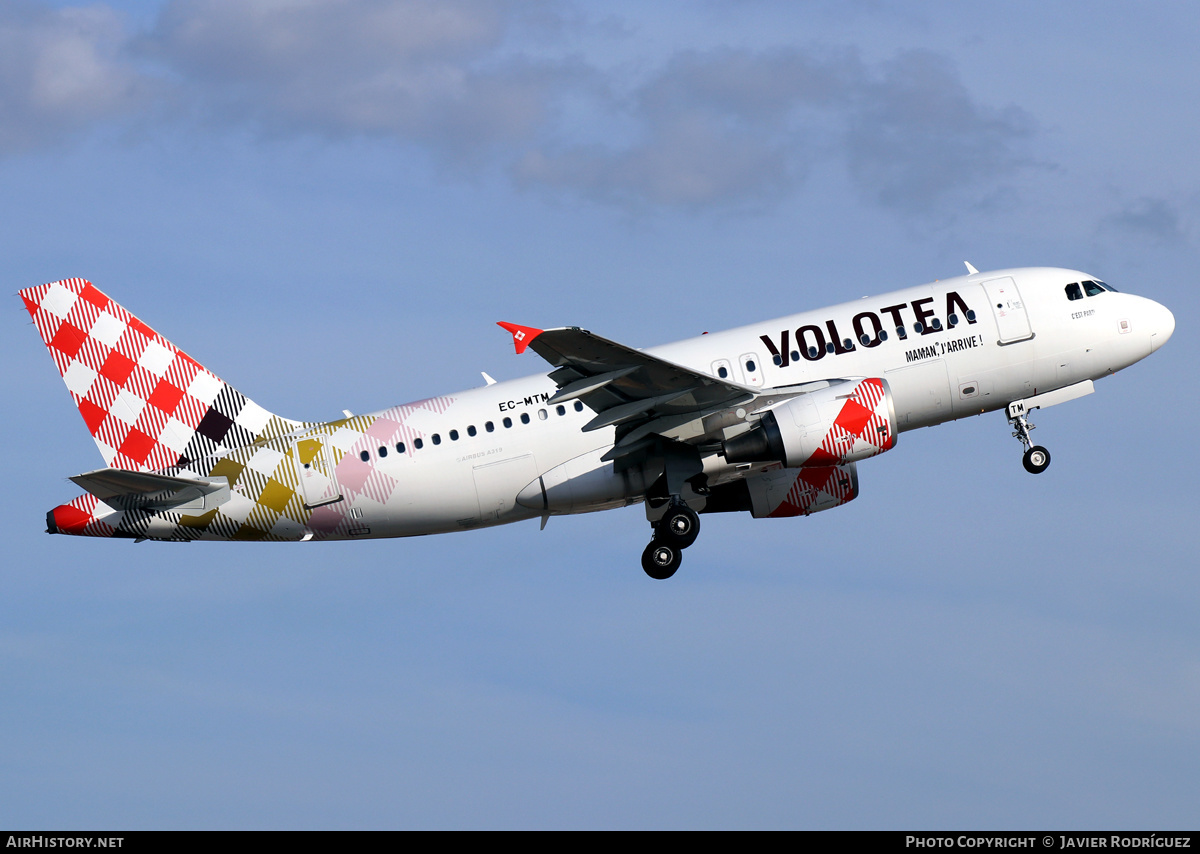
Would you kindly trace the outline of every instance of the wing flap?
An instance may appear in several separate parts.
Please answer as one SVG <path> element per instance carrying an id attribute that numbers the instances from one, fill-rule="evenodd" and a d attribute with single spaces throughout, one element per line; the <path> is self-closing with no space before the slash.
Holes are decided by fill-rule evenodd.
<path id="1" fill-rule="evenodd" d="M 567 381 L 547 402 L 551 404 L 573 399 L 600 389 L 614 381 L 638 369 L 635 365 L 595 376 L 584 376 L 578 379 Z"/>
<path id="2" fill-rule="evenodd" d="M 694 389 L 690 388 L 649 398 L 638 399 L 609 408 L 600 413 L 582 428 L 584 433 L 622 422 L 632 420 L 651 410 L 661 410 L 673 403 L 691 395 Z M 686 413 L 692 412 L 695 406 L 685 402 L 684 407 Z"/>

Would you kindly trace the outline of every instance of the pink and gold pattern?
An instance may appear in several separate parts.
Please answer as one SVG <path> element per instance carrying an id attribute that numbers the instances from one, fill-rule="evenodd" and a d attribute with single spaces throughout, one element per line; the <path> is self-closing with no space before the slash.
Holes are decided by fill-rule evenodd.
<path id="1" fill-rule="evenodd" d="M 108 467 L 189 477 L 226 478 L 230 488 L 230 500 L 204 513 L 115 509 L 87 493 L 49 512 L 47 522 L 51 531 L 88 536 L 169 539 L 291 540 L 337 538 L 365 533 L 351 508 L 366 501 L 386 503 L 398 487 L 397 480 L 359 457 L 364 450 L 371 459 L 379 446 L 395 449 L 400 442 L 411 455 L 413 440 L 427 435 L 409 421 L 419 411 L 442 415 L 455 398 L 437 397 L 395 407 L 375 415 L 355 416 L 323 424 L 284 419 L 265 410 L 213 374 L 84 279 L 66 279 L 19 292 Z M 313 507 L 306 505 L 299 488 L 299 443 L 317 443 L 331 464 L 333 482 L 344 500 Z"/>

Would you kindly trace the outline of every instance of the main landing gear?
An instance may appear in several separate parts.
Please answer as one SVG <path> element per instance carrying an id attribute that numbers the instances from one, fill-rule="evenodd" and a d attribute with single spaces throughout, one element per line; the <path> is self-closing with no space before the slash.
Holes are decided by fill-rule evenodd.
<path id="1" fill-rule="evenodd" d="M 699 533 L 700 524 L 699 515 L 680 499 L 672 501 L 666 513 L 653 525 L 654 533 L 653 538 L 642 555 L 642 566 L 647 575 L 657 580 L 669 579 L 682 563 L 682 550 L 694 543 Z"/>
<path id="2" fill-rule="evenodd" d="M 703 473 L 703 464 L 696 447 L 679 442 L 663 442 L 658 449 L 664 470 L 647 499 L 646 507 L 653 531 L 653 538 L 642 554 L 642 566 L 647 575 L 656 580 L 664 580 L 674 575 L 682 561 L 682 552 L 696 541 L 700 528 L 699 514 L 688 503 L 688 499 L 708 494 Z"/>
<path id="3" fill-rule="evenodd" d="M 1051 457 L 1049 452 L 1045 447 L 1031 444 L 1030 432 L 1036 427 L 1027 420 L 1024 401 L 1016 401 L 1008 405 L 1007 412 L 1008 420 L 1015 428 L 1012 435 L 1020 440 L 1025 450 L 1022 461 L 1024 468 L 1032 474 L 1038 474 L 1044 471 L 1049 465 Z"/>

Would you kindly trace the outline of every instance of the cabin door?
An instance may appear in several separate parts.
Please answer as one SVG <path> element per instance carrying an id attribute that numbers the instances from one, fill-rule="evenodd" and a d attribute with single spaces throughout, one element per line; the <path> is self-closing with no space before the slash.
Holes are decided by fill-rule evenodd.
<path id="1" fill-rule="evenodd" d="M 987 281 L 982 283 L 989 300 L 999 330 L 999 341 L 1001 345 L 1029 339 L 1033 336 L 1027 312 L 1015 281 L 1010 276 Z"/>
<path id="2" fill-rule="evenodd" d="M 318 436 L 303 439 L 297 442 L 294 449 L 301 496 L 306 507 L 313 508 L 342 500 L 342 495 L 340 490 L 326 437 Z"/>

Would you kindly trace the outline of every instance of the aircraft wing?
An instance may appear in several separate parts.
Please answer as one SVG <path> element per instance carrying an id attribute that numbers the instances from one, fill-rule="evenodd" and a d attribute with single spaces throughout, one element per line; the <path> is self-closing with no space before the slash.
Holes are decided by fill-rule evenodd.
<path id="1" fill-rule="evenodd" d="M 582 430 L 587 431 L 615 425 L 619 445 L 627 446 L 638 440 L 754 399 L 759 394 L 757 390 L 682 366 L 603 338 L 576 327 L 543 330 L 501 322 L 501 326 L 512 333 L 518 354 L 530 347 L 555 368 L 549 375 L 560 388 L 549 400 L 554 403 L 578 398 L 598 414 Z"/>

